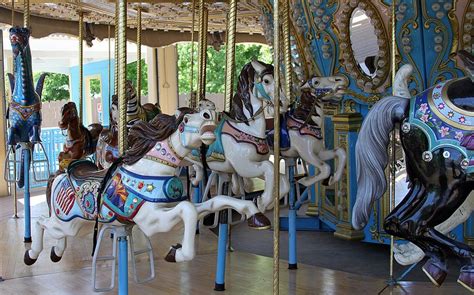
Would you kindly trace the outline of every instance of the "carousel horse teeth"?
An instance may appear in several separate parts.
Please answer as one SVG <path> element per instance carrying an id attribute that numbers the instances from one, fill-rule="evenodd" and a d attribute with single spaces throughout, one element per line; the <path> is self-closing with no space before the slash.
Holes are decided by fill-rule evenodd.
<path id="1" fill-rule="evenodd" d="M 24 263 L 29 266 L 33 265 L 37 260 L 38 259 L 32 259 L 29 255 L 29 250 L 26 250 L 24 256 Z"/>
<path id="2" fill-rule="evenodd" d="M 270 229 L 271 225 L 271 223 L 269 219 L 263 214 L 261 213 L 257 213 L 249 218 L 248 221 L 248 225 L 250 228 L 259 230 Z"/>
<path id="3" fill-rule="evenodd" d="M 461 269 L 459 277 L 457 281 L 460 284 L 471 292 L 474 292 L 474 266 L 463 266 Z"/>
<path id="4" fill-rule="evenodd" d="M 430 259 L 423 265 L 422 269 L 424 273 L 428 276 L 432 283 L 438 287 L 440 287 L 446 278 L 447 274 L 447 270 L 446 272 L 445 267 L 441 262 L 432 261 L 434 260 Z"/>
<path id="5" fill-rule="evenodd" d="M 173 263 L 177 262 L 176 261 L 176 251 L 181 248 L 182 248 L 182 245 L 178 243 L 177 245 L 171 246 L 171 248 L 165 257 L 165 261 Z"/>
<path id="6" fill-rule="evenodd" d="M 53 247 L 51 248 L 50 257 L 51 261 L 55 263 L 59 262 L 62 258 L 62 256 L 60 256 L 56 255 L 55 251 L 55 247 Z"/>

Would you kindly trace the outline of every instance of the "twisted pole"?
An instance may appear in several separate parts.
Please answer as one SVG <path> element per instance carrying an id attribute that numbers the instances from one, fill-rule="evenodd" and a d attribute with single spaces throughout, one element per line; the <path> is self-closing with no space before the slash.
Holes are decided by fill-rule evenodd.
<path id="1" fill-rule="evenodd" d="M 274 84 L 275 82 L 274 91 L 274 128 L 275 132 L 274 139 L 274 188 L 273 192 L 274 202 L 274 218 L 273 225 L 274 223 L 273 240 L 273 294 L 278 295 L 279 293 L 279 250 L 280 246 L 279 217 L 280 212 L 279 207 L 280 179 L 279 169 L 280 157 L 280 103 L 279 105 L 280 97 L 280 7 L 279 0 L 275 0 L 273 5 L 274 31 L 273 55 L 274 69 Z M 284 16 L 283 20 L 288 27 L 288 12 L 282 16 Z M 285 0 L 284 4 L 285 8 L 288 2 Z"/>
<path id="2" fill-rule="evenodd" d="M 233 90 L 235 67 L 235 51 L 236 33 L 237 11 L 237 0 L 231 0 L 229 4 L 228 20 L 227 24 L 226 45 L 226 69 L 225 92 L 225 106 L 224 110 L 229 113 L 232 98 Z"/>
<path id="3" fill-rule="evenodd" d="M 127 105 L 126 94 L 126 39 L 127 17 L 127 0 L 118 0 L 118 48 L 119 46 L 118 55 L 118 99 L 119 113 L 118 136 L 119 153 L 122 154 L 126 151 L 127 147 L 127 139 L 126 116 Z"/>
<path id="4" fill-rule="evenodd" d="M 79 118 L 81 123 L 83 119 L 83 88 L 84 84 L 83 77 L 83 57 L 84 53 L 83 50 L 84 26 L 84 15 L 83 11 L 79 11 L 79 65 L 79 107 L 78 105 L 79 111 Z"/>
<path id="5" fill-rule="evenodd" d="M 138 102 L 140 105 L 141 99 L 141 91 L 142 77 L 141 72 L 142 68 L 141 63 L 141 48 L 142 20 L 142 9 L 141 5 L 139 5 L 137 11 L 137 64 L 137 96 Z"/>
<path id="6" fill-rule="evenodd" d="M 194 41 L 195 21 L 195 11 L 196 5 L 195 0 L 193 0 L 192 3 L 192 15 L 191 36 L 191 67 L 190 88 L 190 92 L 189 107 L 194 108 L 198 105 L 197 104 L 196 100 L 197 100 L 196 96 L 193 96 L 194 86 L 194 48 L 195 43 Z"/>
<path id="7" fill-rule="evenodd" d="M 196 107 L 198 101 L 205 96 L 206 75 L 207 53 L 206 55 L 207 47 L 207 40 L 208 18 L 208 11 L 205 5 L 205 0 L 200 0 L 199 7 L 199 27 L 198 64 L 198 75 L 197 96 L 193 102 L 194 106 L 191 107 Z"/>
<path id="8" fill-rule="evenodd" d="M 25 28 L 29 28 L 30 26 L 30 1 L 28 0 L 24 0 L 24 4 L 23 21 L 23 25 Z"/>
<path id="9" fill-rule="evenodd" d="M 119 16 L 119 5 L 118 0 L 116 2 L 115 10 L 114 29 L 114 36 L 115 34 L 114 43 L 115 50 L 114 53 L 114 57 L 115 61 L 114 68 L 114 94 L 117 95 L 118 93 L 118 86 L 119 72 L 118 68 L 119 58 L 118 53 L 119 55 L 119 44 L 118 40 L 119 36 L 118 24 Z"/>

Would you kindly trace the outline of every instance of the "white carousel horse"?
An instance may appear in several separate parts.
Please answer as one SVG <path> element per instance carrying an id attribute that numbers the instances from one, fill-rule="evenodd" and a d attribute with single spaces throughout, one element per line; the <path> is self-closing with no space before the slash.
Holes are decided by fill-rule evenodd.
<path id="1" fill-rule="evenodd" d="M 329 102 L 335 103 L 339 102 L 348 85 L 348 81 L 346 77 L 342 76 L 333 76 L 329 77 L 314 77 L 305 83 L 302 87 L 303 91 L 301 97 L 296 106 L 283 116 L 286 124 L 287 139 L 283 139 L 284 135 L 282 131 L 281 139 L 282 143 L 280 147 L 282 157 L 287 158 L 295 158 L 300 157 L 307 163 L 313 165 L 319 172 L 312 176 L 307 176 L 299 180 L 300 183 L 308 187 L 322 180 L 329 179 L 329 186 L 341 179 L 346 160 L 346 152 L 341 148 L 337 148 L 333 150 L 326 150 L 322 134 L 323 120 L 324 116 L 323 109 L 323 104 Z M 325 161 L 337 159 L 337 166 L 333 177 L 330 177 L 331 173 L 331 167 Z"/>
<path id="2" fill-rule="evenodd" d="M 233 97 L 230 113 L 224 115 L 216 130 L 217 139 L 209 148 L 206 155 L 206 159 L 209 169 L 221 175 L 220 179 L 224 179 L 225 175 L 236 174 L 245 178 L 263 177 L 265 181 L 265 187 L 261 197 L 257 198 L 257 204 L 260 212 L 264 212 L 273 206 L 274 172 L 273 163 L 269 161 L 269 149 L 266 139 L 266 124 L 264 114 L 265 107 L 273 105 L 274 100 L 273 96 L 274 88 L 273 66 L 259 61 L 252 61 L 244 66 L 239 77 L 237 93 Z M 199 154 L 194 152 L 186 159 L 192 162 L 197 173 L 193 183 L 197 183 L 202 179 L 203 169 Z M 280 174 L 280 198 L 289 192 L 289 183 L 286 177 Z M 281 92 L 280 97 L 281 109 L 285 112 L 288 106 L 285 95 Z M 233 181 L 233 192 L 239 186 L 239 182 Z"/>
<path id="3" fill-rule="evenodd" d="M 149 237 L 159 232 L 170 231 L 181 219 L 184 224 L 184 234 L 182 243 L 172 247 L 165 259 L 170 262 L 178 262 L 192 260 L 195 254 L 194 245 L 196 224 L 199 219 L 211 213 L 231 208 L 244 215 L 250 217 L 258 213 L 258 209 L 253 202 L 239 200 L 225 196 L 219 196 L 200 204 L 194 204 L 183 198 L 183 185 L 175 175 L 176 171 L 182 160 L 192 149 L 199 147 L 201 143 L 210 144 L 215 140 L 215 114 L 207 109 L 195 114 L 189 109 L 182 109 L 178 117 L 161 114 L 150 122 L 140 122 L 132 127 L 129 136 L 132 147 L 103 175 L 92 162 L 85 161 L 75 162 L 69 167 L 68 172 L 58 175 L 48 190 L 51 192 L 50 199 L 51 216 L 40 218 L 37 222 L 31 249 L 25 252 L 24 262 L 29 265 L 34 263 L 43 249 L 43 235 L 45 230 L 58 242 L 51 252 L 51 259 L 55 262 L 60 260 L 66 247 L 66 237 L 76 236 L 81 228 L 87 224 L 92 224 L 97 217 L 100 222 L 134 222 L 143 233 Z"/>

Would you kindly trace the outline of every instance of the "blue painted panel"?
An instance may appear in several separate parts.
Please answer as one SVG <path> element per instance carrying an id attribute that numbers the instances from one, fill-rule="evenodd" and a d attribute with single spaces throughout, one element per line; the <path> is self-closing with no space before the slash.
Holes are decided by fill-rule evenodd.
<path id="1" fill-rule="evenodd" d="M 112 70 L 110 73 L 110 80 L 112 85 L 111 85 L 109 94 L 109 60 L 104 60 L 102 61 L 95 62 L 91 63 L 85 64 L 84 63 L 83 70 L 84 83 L 87 76 L 94 76 L 99 75 L 101 80 L 101 89 L 102 105 L 103 109 L 102 114 L 102 125 L 109 125 L 109 102 L 114 90 L 113 82 L 114 80 L 114 73 L 115 61 L 110 59 L 110 67 Z M 71 98 L 78 106 L 79 96 L 79 66 L 70 67 Z M 83 110 L 85 116 L 86 114 L 86 103 L 83 103 Z M 83 97 L 86 98 L 86 88 L 84 84 L 83 95 Z"/>

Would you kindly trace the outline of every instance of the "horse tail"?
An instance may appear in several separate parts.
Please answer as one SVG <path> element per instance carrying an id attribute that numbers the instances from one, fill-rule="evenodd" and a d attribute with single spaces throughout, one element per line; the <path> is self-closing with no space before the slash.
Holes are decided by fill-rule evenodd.
<path id="1" fill-rule="evenodd" d="M 374 201 L 379 199 L 386 190 L 387 185 L 384 170 L 388 163 L 388 158 L 387 149 L 389 142 L 389 136 L 390 132 L 394 127 L 396 122 L 400 122 L 405 117 L 409 103 L 408 99 L 399 97 L 389 96 L 376 103 L 366 117 L 361 127 L 355 149 L 357 176 L 357 192 L 356 201 L 352 213 L 352 224 L 355 229 L 362 229 L 367 225 Z"/>
<path id="2" fill-rule="evenodd" d="M 109 181 L 118 167 L 123 163 L 123 158 L 119 157 L 111 166 L 107 171 L 107 172 L 101 183 L 100 187 L 97 194 L 96 207 L 97 205 L 97 211 L 94 228 L 93 237 L 93 244 L 92 257 L 94 254 L 97 243 L 98 231 L 98 227 L 99 217 L 101 205 L 101 199 L 103 192 L 104 192 Z"/>

